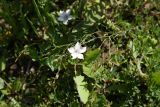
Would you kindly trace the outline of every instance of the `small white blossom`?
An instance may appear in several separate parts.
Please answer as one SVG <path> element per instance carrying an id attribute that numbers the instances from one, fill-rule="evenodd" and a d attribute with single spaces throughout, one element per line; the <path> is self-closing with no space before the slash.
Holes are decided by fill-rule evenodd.
<path id="1" fill-rule="evenodd" d="M 68 23 L 68 21 L 72 19 L 72 16 L 69 14 L 71 13 L 70 9 L 65 10 L 67 11 L 60 11 L 60 17 L 59 15 L 58 20 L 63 22 L 63 24 L 67 25 Z"/>
<path id="2" fill-rule="evenodd" d="M 76 58 L 80 59 L 84 59 L 84 57 L 82 53 L 86 52 L 86 47 L 82 47 L 80 43 L 78 41 L 75 46 L 68 49 L 69 52 L 71 53 L 72 59 L 76 59 Z"/>

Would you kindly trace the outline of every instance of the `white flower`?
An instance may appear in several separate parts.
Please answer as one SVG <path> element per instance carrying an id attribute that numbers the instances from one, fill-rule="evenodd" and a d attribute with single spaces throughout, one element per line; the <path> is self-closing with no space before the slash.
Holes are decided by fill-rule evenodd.
<path id="1" fill-rule="evenodd" d="M 71 53 L 72 59 L 80 58 L 78 59 L 84 59 L 84 57 L 82 53 L 86 52 L 86 47 L 82 47 L 80 43 L 78 41 L 75 46 L 68 49 L 68 51 Z"/>
<path id="2" fill-rule="evenodd" d="M 63 24 L 67 25 L 68 23 L 68 21 L 72 19 L 72 16 L 69 14 L 71 13 L 70 9 L 65 10 L 67 11 L 60 11 L 60 17 L 59 15 L 58 20 L 63 22 Z"/>

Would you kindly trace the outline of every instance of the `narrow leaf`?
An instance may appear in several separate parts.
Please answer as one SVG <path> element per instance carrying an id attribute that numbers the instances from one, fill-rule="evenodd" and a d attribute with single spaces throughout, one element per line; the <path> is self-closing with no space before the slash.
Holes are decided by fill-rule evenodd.
<path id="1" fill-rule="evenodd" d="M 0 89 L 3 89 L 4 87 L 4 81 L 1 77 L 0 79 Z"/>
<path id="2" fill-rule="evenodd" d="M 39 19 L 40 19 L 40 21 L 43 25 L 43 19 L 41 14 L 40 13 L 39 9 L 35 0 L 31 0 L 33 1 L 33 4 L 35 8 L 35 10 Z"/>

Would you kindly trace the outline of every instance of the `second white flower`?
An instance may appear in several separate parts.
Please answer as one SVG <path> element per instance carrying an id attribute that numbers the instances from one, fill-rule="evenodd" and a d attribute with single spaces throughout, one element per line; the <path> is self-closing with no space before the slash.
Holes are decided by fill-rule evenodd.
<path id="1" fill-rule="evenodd" d="M 60 17 L 59 15 L 58 20 L 63 22 L 63 24 L 67 25 L 68 23 L 68 21 L 72 19 L 72 16 L 69 14 L 71 13 L 70 9 L 65 10 L 67 11 L 60 11 Z"/>

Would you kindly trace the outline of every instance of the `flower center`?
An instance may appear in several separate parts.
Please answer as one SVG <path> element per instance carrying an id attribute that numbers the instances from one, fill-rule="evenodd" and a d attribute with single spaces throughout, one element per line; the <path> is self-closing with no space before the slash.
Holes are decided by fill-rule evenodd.
<path id="1" fill-rule="evenodd" d="M 68 14 L 64 14 L 63 18 L 65 19 L 63 20 L 68 20 L 69 16 Z"/>
<path id="2" fill-rule="evenodd" d="M 75 50 L 75 53 L 79 54 L 80 53 L 79 50 Z"/>

